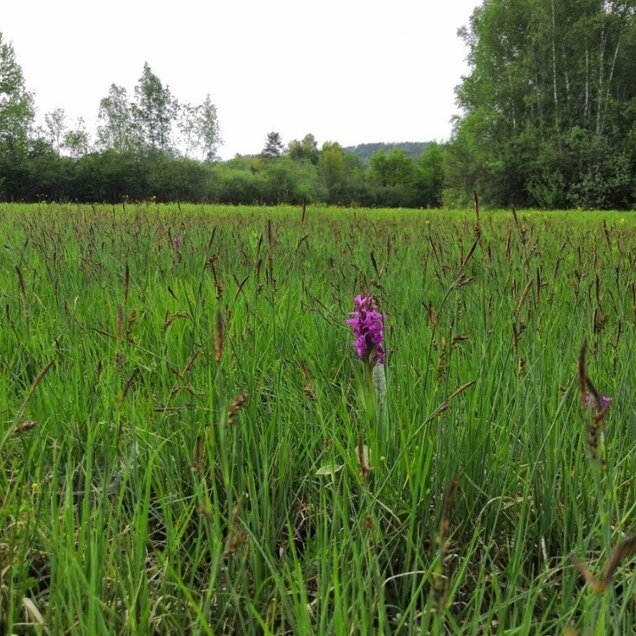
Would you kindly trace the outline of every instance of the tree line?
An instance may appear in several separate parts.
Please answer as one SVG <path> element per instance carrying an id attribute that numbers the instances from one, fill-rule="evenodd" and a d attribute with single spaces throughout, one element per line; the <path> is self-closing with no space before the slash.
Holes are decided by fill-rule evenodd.
<path id="1" fill-rule="evenodd" d="M 326 142 L 320 149 L 313 135 L 284 144 L 278 132 L 269 133 L 261 152 L 255 156 L 238 156 L 226 162 L 218 161 L 217 152 L 222 142 L 216 109 L 209 96 L 199 106 L 179 101 L 146 64 L 132 93 L 114 83 L 99 104 L 96 138 L 92 141 L 82 119 L 71 126 L 63 109 L 58 108 L 44 115 L 44 126 L 34 126 L 35 106 L 12 47 L 0 34 L 0 200 L 62 200 L 87 202 L 155 199 L 159 201 L 181 200 L 255 204 L 299 203 L 305 200 L 343 205 L 396 206 L 440 206 L 443 180 L 442 149 L 431 143 L 420 158 L 409 157 L 410 147 L 379 150 L 367 161 L 335 142 Z"/>
<path id="2" fill-rule="evenodd" d="M 284 144 L 278 132 L 269 133 L 259 154 L 219 162 L 217 152 L 222 143 L 217 112 L 209 96 L 197 105 L 179 101 L 146 63 L 133 92 L 113 83 L 99 105 L 97 134 L 92 140 L 82 119 L 71 124 L 61 108 L 44 115 L 44 126 L 35 126 L 35 106 L 12 47 L 0 34 L 0 200 L 39 200 L 110 201 L 156 199 L 256 204 L 297 203 L 305 200 L 343 205 L 426 207 L 467 205 L 476 191 L 484 203 L 504 207 L 509 205 L 548 208 L 632 208 L 636 200 L 636 0 L 484 0 L 459 34 L 468 47 L 470 72 L 455 90 L 463 114 L 455 119 L 452 137 L 446 144 L 363 145 L 349 150 L 332 141 L 319 147 L 312 133 Z"/>
<path id="3" fill-rule="evenodd" d="M 544 208 L 633 208 L 636 200 L 636 0 L 487 0 L 473 12 L 469 25 L 459 32 L 468 47 L 471 71 L 457 89 L 457 99 L 465 114 L 457 120 L 446 163 L 447 181 L 459 198 L 475 189 L 483 199 L 501 205 L 536 206 Z"/>

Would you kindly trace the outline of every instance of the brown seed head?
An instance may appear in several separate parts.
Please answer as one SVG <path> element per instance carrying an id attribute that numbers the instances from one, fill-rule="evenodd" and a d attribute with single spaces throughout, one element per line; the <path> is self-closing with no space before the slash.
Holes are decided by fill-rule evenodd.
<path id="1" fill-rule="evenodd" d="M 227 425 L 233 425 L 241 410 L 247 402 L 250 396 L 246 393 L 242 393 L 236 397 L 231 404 L 228 413 Z"/>
<path id="2" fill-rule="evenodd" d="M 225 333 L 225 329 L 224 325 L 223 316 L 220 310 L 217 309 L 216 314 L 216 326 L 214 338 L 215 359 L 217 363 L 221 360 L 223 353 Z"/>

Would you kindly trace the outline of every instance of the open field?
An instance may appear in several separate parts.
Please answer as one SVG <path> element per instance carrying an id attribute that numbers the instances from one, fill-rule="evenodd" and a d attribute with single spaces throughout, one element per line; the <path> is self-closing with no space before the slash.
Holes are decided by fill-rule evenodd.
<path id="1" fill-rule="evenodd" d="M 323 634 L 443 633 L 490 634 L 633 633 L 636 629 L 636 583 L 628 538 L 636 532 L 636 347 L 636 217 L 627 213 L 513 213 L 339 210 L 324 208 L 231 208 L 150 206 L 0 206 L 0 633 Z M 384 403 L 369 384 L 346 324 L 356 293 L 371 292 L 385 316 L 386 392 Z M 579 354 L 587 341 L 586 374 L 601 395 L 613 397 L 606 412 L 582 408 Z M 624 547 L 602 575 L 614 547 Z M 589 571 L 586 585 L 572 558 Z"/>

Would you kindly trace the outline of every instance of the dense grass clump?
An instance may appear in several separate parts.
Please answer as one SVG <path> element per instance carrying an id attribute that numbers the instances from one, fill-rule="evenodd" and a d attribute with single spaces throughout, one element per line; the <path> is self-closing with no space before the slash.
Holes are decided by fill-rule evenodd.
<path id="1" fill-rule="evenodd" d="M 636 316 L 636 222 L 627 215 L 567 213 L 466 213 L 277 208 L 273 209 L 148 206 L 122 207 L 0 206 L 0 459 L 0 633 L 238 633 L 242 634 L 499 633 L 631 633 L 636 627 L 630 537 L 634 531 L 636 418 L 634 347 Z M 354 349 L 347 323 L 356 293 L 369 292 L 384 315 L 386 396 L 379 400 Z M 612 401 L 607 409 L 584 408 L 587 383 Z"/>

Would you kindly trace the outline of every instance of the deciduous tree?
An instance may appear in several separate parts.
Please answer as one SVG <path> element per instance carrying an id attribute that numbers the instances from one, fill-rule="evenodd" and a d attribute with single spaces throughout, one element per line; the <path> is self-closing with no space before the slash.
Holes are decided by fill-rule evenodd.
<path id="1" fill-rule="evenodd" d="M 34 113 L 32 95 L 26 89 L 22 69 L 16 60 L 13 46 L 5 40 L 2 33 L 0 33 L 0 142 L 7 150 L 9 146 L 14 150 L 25 148 L 33 121 Z"/>
<path id="2" fill-rule="evenodd" d="M 163 85 L 157 75 L 153 73 L 149 65 L 145 62 L 142 74 L 134 90 L 135 98 L 132 105 L 133 120 L 139 133 L 142 144 L 153 150 L 172 151 L 174 147 L 173 138 L 173 128 L 178 110 L 178 102 L 173 96 L 168 86 Z"/>
<path id="3" fill-rule="evenodd" d="M 636 34 L 635 0 L 485 0 L 460 33 L 468 47 L 471 70 L 457 90 L 458 103 L 465 112 L 455 129 L 449 155 L 449 178 L 452 186 L 466 194 L 475 189 L 487 200 L 498 205 L 546 205 L 550 202 L 587 206 L 603 200 L 605 206 L 624 205 L 624 188 L 634 181 L 635 152 L 629 141 L 634 129 Z M 625 172 L 622 161 L 598 164 L 597 169 L 578 160 L 583 156 L 601 161 L 595 149 L 600 145 L 626 156 L 631 169 Z M 588 176 L 590 168 L 615 186 L 609 191 L 604 187 L 594 194 L 592 184 L 601 182 Z M 576 129 L 584 132 L 572 136 Z"/>
<path id="4" fill-rule="evenodd" d="M 309 133 L 301 141 L 297 140 L 293 140 L 289 142 L 287 149 L 288 156 L 293 160 L 299 162 L 308 162 L 314 164 L 314 165 L 318 163 L 320 154 L 318 149 L 316 140 L 313 134 Z"/>
<path id="5" fill-rule="evenodd" d="M 64 135 L 63 142 L 63 146 L 73 158 L 78 158 L 89 152 L 90 146 L 90 137 L 85 125 L 84 119 L 81 117 L 78 119 L 76 127 L 67 131 Z"/>
<path id="6" fill-rule="evenodd" d="M 98 144 L 101 149 L 110 149 L 120 152 L 125 152 L 134 148 L 140 141 L 138 132 L 135 127 L 133 116 L 132 107 L 125 88 L 114 83 L 110 86 L 108 95 L 101 100 L 99 108 L 97 136 Z"/>
<path id="7" fill-rule="evenodd" d="M 59 156 L 63 142 L 65 133 L 67 129 L 66 114 L 63 108 L 57 108 L 52 111 L 45 114 L 45 138 Z"/>
<path id="8" fill-rule="evenodd" d="M 218 149 L 222 142 L 216 106 L 212 103 L 209 95 L 207 95 L 203 103 L 197 107 L 195 131 L 198 142 L 198 147 L 202 153 L 204 160 L 208 161 L 212 161 L 216 159 Z"/>

